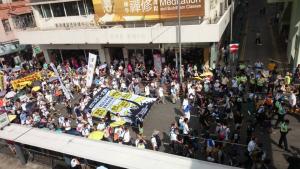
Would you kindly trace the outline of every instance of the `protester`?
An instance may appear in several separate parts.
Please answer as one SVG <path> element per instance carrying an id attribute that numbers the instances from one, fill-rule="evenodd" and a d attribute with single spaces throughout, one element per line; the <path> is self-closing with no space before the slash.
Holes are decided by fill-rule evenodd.
<path id="1" fill-rule="evenodd" d="M 13 91 L 22 91 L 27 98 L 22 99 L 5 98 L 6 102 L 2 109 L 11 114 L 17 115 L 16 123 L 77 135 L 88 138 L 95 131 L 104 133 L 103 140 L 132 146 L 131 141 L 135 140 L 134 146 L 142 149 L 151 148 L 156 151 L 162 150 L 160 146 L 166 146 L 161 141 L 158 130 L 154 132 L 146 141 L 144 137 L 148 124 L 143 120 L 144 116 L 136 116 L 131 128 L 129 123 L 114 127 L 109 126 L 112 122 L 121 123 L 125 118 L 119 113 L 113 113 L 108 110 L 101 117 L 97 117 L 91 112 L 85 111 L 86 107 L 102 89 L 106 87 L 119 91 L 133 93 L 141 96 L 157 98 L 157 103 L 169 104 L 168 97 L 174 105 L 174 109 L 178 114 L 178 121 L 172 124 L 167 141 L 170 141 L 171 152 L 179 155 L 190 156 L 201 146 L 205 150 L 203 155 L 207 160 L 221 163 L 225 161 L 220 158 L 225 156 L 229 143 L 245 144 L 244 149 L 250 158 L 258 146 L 257 139 L 254 135 L 260 127 L 270 128 L 280 125 L 281 136 L 279 146 L 283 143 L 287 150 L 287 130 L 288 122 L 284 120 L 288 112 L 297 112 L 299 88 L 293 83 L 299 80 L 299 66 L 294 74 L 279 72 L 273 62 L 266 69 L 261 61 L 257 60 L 253 65 L 243 63 L 238 66 L 217 64 L 215 69 L 209 70 L 207 66 L 202 66 L 191 63 L 179 65 L 180 73 L 171 65 L 164 64 L 161 71 L 154 67 L 146 67 L 139 61 L 127 64 L 123 61 L 116 59 L 105 68 L 101 68 L 101 64 L 96 66 L 92 87 L 86 87 L 86 75 L 88 68 L 86 64 L 72 60 L 56 65 L 61 79 L 65 86 L 61 86 L 60 80 L 53 78 L 49 75 L 53 71 L 51 67 L 37 69 L 32 67 L 27 73 L 5 71 L 8 80 L 7 87 L 7 93 Z M 44 76 L 37 85 L 37 91 L 33 91 L 34 86 L 24 86 L 24 89 L 14 89 L 11 82 L 16 79 L 23 77 L 29 73 L 31 74 L 38 71 Z M 224 62 L 228 62 L 229 56 L 228 49 L 224 46 L 223 51 Z M 202 124 L 200 128 L 191 128 L 198 121 Z M 275 115 L 278 115 L 277 122 L 273 125 L 272 120 Z M 261 40 L 258 35 L 256 44 L 262 44 Z M 243 142 L 241 138 L 244 134 L 248 142 Z M 67 99 L 66 91 L 74 96 Z M 139 134 L 138 138 L 133 137 L 133 132 Z M 179 99 L 182 105 L 176 105 Z M 147 141 L 152 144 L 147 147 Z M 177 80 L 183 79 L 182 84 Z M 196 138 L 202 141 L 196 142 Z M 243 127 L 247 128 L 246 132 Z M 245 111 L 248 115 L 244 115 Z"/>

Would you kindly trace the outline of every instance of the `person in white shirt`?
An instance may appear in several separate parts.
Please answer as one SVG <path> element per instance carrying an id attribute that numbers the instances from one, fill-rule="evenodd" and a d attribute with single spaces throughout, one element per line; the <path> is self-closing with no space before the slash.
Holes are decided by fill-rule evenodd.
<path id="1" fill-rule="evenodd" d="M 129 130 L 126 126 L 123 135 L 122 133 L 123 137 L 123 141 L 122 139 L 123 144 L 128 145 L 130 145 L 131 141 L 131 138 Z"/>
<path id="2" fill-rule="evenodd" d="M 81 121 L 79 122 L 78 123 L 76 129 L 77 132 L 82 133 L 82 131 L 84 127 L 84 123 Z"/>
<path id="3" fill-rule="evenodd" d="M 154 131 L 153 133 L 150 142 L 151 140 L 151 144 L 154 151 L 158 151 L 159 150 L 159 146 L 157 141 L 156 138 L 159 137 L 159 131 Z"/>
<path id="4" fill-rule="evenodd" d="M 189 130 L 190 132 L 188 124 L 186 123 L 188 123 L 188 119 L 186 118 L 185 117 L 183 124 L 183 134 L 185 135 L 189 134 Z"/>
<path id="5" fill-rule="evenodd" d="M 67 118 L 65 118 L 64 121 L 63 126 L 66 132 L 70 131 L 71 129 L 71 121 Z"/>
<path id="6" fill-rule="evenodd" d="M 83 128 L 81 133 L 83 137 L 88 137 L 90 133 L 90 128 L 88 124 L 85 124 Z"/>
<path id="7" fill-rule="evenodd" d="M 295 112 L 296 108 L 297 100 L 296 96 L 292 90 L 289 98 L 289 103 L 291 107 L 291 111 L 294 112 Z"/>
<path id="8" fill-rule="evenodd" d="M 106 125 L 104 121 L 103 120 L 102 118 L 101 120 L 97 126 L 97 130 L 102 131 L 106 128 Z"/>
<path id="9" fill-rule="evenodd" d="M 150 77 L 153 78 L 154 78 L 155 72 L 152 70 L 150 70 L 149 73 Z"/>
<path id="10" fill-rule="evenodd" d="M 164 91 L 162 86 L 160 86 L 158 90 L 159 100 L 158 102 L 163 102 L 161 103 L 165 104 L 164 92 L 163 94 Z"/>
<path id="11" fill-rule="evenodd" d="M 248 144 L 247 149 L 250 156 L 251 156 L 253 152 L 256 148 L 257 144 L 256 145 L 257 140 L 256 136 L 255 138 L 254 136 Z"/>
<path id="12" fill-rule="evenodd" d="M 144 91 L 145 89 L 145 97 L 149 97 L 150 95 L 150 89 L 148 84 L 146 85 Z"/>
<path id="13" fill-rule="evenodd" d="M 127 87 L 125 81 L 123 80 L 121 80 L 121 90 L 122 92 L 126 92 L 127 91 Z"/>
<path id="14" fill-rule="evenodd" d="M 117 121 L 115 122 L 122 121 L 122 118 L 121 118 L 119 113 L 116 113 L 115 119 L 113 120 Z"/>

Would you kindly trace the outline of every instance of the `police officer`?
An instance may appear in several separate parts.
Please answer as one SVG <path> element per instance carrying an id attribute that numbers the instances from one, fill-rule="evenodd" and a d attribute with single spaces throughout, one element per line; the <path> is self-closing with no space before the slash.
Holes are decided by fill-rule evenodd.
<path id="1" fill-rule="evenodd" d="M 281 123 L 280 128 L 280 132 L 281 134 L 279 142 L 279 146 L 282 147 L 282 141 L 284 144 L 286 152 L 288 149 L 288 145 L 286 136 L 289 130 L 288 126 L 289 124 L 289 120 L 287 119 Z"/>

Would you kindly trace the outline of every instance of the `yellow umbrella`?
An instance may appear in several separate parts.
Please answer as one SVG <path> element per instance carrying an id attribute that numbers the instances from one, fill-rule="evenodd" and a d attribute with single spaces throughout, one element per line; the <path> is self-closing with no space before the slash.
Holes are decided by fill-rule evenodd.
<path id="1" fill-rule="evenodd" d="M 213 73 L 211 72 L 206 72 L 202 74 L 201 73 L 200 77 L 213 76 Z"/>
<path id="2" fill-rule="evenodd" d="M 126 122 L 122 120 L 121 121 L 117 121 L 110 124 L 110 127 L 117 127 L 125 124 Z"/>
<path id="3" fill-rule="evenodd" d="M 94 140 L 99 141 L 97 140 L 102 140 L 104 136 L 104 132 L 100 131 L 95 131 L 91 133 L 90 134 L 88 137 L 88 139 Z"/>
<path id="4" fill-rule="evenodd" d="M 34 86 L 32 89 L 32 91 L 36 92 L 40 90 L 42 88 L 39 86 Z"/>
<path id="5" fill-rule="evenodd" d="M 11 122 L 16 119 L 17 116 L 15 115 L 8 115 L 9 121 Z"/>
<path id="6" fill-rule="evenodd" d="M 193 77 L 194 80 L 198 80 L 199 81 L 203 79 L 200 77 Z"/>

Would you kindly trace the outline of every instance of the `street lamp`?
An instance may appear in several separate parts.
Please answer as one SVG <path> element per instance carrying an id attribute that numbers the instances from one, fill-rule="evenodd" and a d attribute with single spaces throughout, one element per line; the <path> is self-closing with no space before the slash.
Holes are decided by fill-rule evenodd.
<path id="1" fill-rule="evenodd" d="M 178 5 L 177 3 L 178 15 L 178 34 L 177 32 L 178 39 L 179 55 L 179 71 L 180 83 L 182 83 L 182 77 L 183 79 L 182 74 L 181 66 L 182 64 L 182 58 L 181 43 L 181 11 L 180 6 L 180 2 L 179 0 L 177 1 Z"/>

